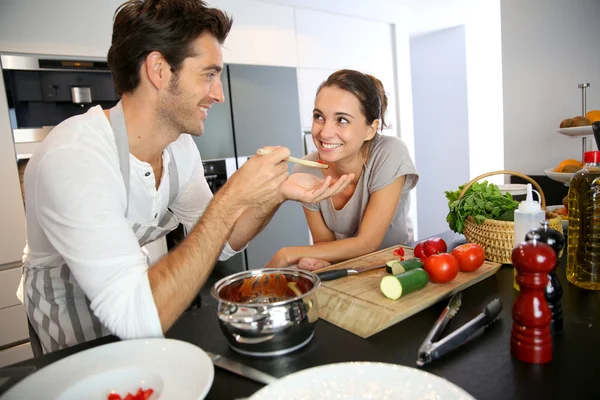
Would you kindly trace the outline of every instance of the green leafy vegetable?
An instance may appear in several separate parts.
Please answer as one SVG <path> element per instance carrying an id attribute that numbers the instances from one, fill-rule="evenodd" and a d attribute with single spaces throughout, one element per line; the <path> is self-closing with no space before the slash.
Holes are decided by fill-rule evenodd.
<path id="1" fill-rule="evenodd" d="M 460 186 L 458 190 L 454 191 L 445 191 L 446 198 L 448 199 L 449 212 L 446 219 L 451 229 L 456 232 L 462 233 L 464 228 L 464 223 L 468 216 L 473 216 L 477 224 L 483 223 L 485 219 L 504 219 L 513 211 L 518 208 L 518 202 L 513 199 L 509 192 L 504 196 L 496 185 L 484 181 L 480 183 L 476 182 L 466 191 L 463 197 L 459 200 L 459 195 L 465 185 Z"/>

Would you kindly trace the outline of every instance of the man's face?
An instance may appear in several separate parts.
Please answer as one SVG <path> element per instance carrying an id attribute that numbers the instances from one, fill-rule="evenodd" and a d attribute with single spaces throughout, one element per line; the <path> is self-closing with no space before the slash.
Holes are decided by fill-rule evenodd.
<path id="1" fill-rule="evenodd" d="M 180 132 L 200 136 L 204 131 L 204 122 L 211 106 L 216 102 L 224 102 L 224 97 L 222 85 L 220 78 L 223 66 L 221 46 L 215 37 L 209 34 L 202 34 L 193 44 L 195 56 L 187 57 L 183 62 L 179 71 L 171 76 L 168 88 L 160 94 L 159 112 L 161 117 L 175 126 Z"/>

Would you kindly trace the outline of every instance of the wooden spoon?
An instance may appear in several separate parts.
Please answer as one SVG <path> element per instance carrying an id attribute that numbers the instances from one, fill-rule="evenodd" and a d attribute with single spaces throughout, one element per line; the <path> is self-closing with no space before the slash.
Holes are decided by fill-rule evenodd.
<path id="1" fill-rule="evenodd" d="M 310 167 L 325 169 L 327 169 L 328 165 L 317 162 L 306 160 L 301 159 L 290 156 L 291 157 L 288 157 L 287 161 L 303 165 Z M 271 153 L 271 150 L 263 149 L 262 148 L 257 150 L 257 154 L 261 155 L 265 155 Z"/>

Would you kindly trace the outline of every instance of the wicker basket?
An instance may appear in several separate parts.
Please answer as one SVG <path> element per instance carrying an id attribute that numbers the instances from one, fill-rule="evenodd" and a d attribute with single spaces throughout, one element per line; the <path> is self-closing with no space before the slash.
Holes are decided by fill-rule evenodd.
<path id="1" fill-rule="evenodd" d="M 483 223 L 477 224 L 473 217 L 469 216 L 465 221 L 463 234 L 469 242 L 475 243 L 481 246 L 484 250 L 488 260 L 504 264 L 512 264 L 511 256 L 514 245 L 514 222 L 485 219 Z M 502 174 L 514 175 L 522 178 L 530 182 L 539 192 L 541 199 L 541 206 L 545 211 L 545 198 L 541 187 L 532 179 L 528 176 L 514 171 L 505 170 L 501 170 L 480 175 L 473 179 L 464 187 L 459 196 L 459 200 L 472 184 L 486 177 Z M 549 221 L 549 227 L 563 233 L 561 217 L 557 214 L 546 211 L 546 217 Z"/>

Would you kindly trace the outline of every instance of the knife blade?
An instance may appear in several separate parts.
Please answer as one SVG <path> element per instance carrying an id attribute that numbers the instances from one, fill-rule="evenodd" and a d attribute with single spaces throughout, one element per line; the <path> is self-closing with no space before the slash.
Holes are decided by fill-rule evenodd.
<path id="1" fill-rule="evenodd" d="M 338 269 L 322 272 L 315 274 L 323 281 L 329 281 L 338 279 L 346 276 L 355 275 L 367 271 L 384 267 L 386 266 L 385 262 L 384 264 L 380 264 L 367 266 L 363 266 L 355 268 L 346 268 Z"/>
<path id="2" fill-rule="evenodd" d="M 211 359 L 214 365 L 228 371 L 263 384 L 269 384 L 274 382 L 278 379 L 271 375 L 223 356 L 206 351 L 206 352 Z"/>

